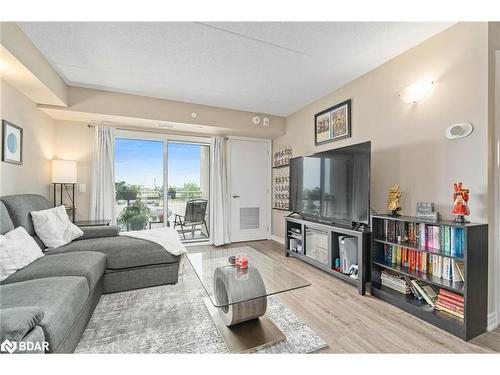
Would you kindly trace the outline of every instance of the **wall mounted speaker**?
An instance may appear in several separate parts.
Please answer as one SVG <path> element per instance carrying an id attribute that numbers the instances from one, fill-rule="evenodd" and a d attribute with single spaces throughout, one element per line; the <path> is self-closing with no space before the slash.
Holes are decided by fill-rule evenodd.
<path id="1" fill-rule="evenodd" d="M 454 139 L 466 137 L 472 133 L 473 129 L 473 128 L 472 124 L 468 123 L 462 123 L 458 124 L 454 124 L 448 127 L 445 134 L 448 139 Z"/>

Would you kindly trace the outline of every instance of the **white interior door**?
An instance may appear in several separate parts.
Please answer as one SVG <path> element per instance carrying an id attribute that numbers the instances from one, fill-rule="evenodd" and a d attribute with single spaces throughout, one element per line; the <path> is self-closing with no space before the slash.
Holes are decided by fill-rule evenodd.
<path id="1" fill-rule="evenodd" d="M 269 237 L 270 215 L 270 179 L 269 140 L 257 140 L 235 139 L 231 138 L 229 142 L 229 170 L 230 192 L 230 213 L 231 217 L 230 234 L 231 242 L 265 239 Z"/>

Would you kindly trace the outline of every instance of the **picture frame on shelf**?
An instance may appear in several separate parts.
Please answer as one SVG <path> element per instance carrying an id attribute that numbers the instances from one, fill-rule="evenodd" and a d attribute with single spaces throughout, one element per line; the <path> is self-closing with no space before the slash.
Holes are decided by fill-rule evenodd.
<path id="1" fill-rule="evenodd" d="M 23 130 L 21 127 L 17 126 L 6 120 L 2 120 L 2 161 L 14 164 L 22 165 L 23 163 L 22 159 L 23 149 Z"/>
<path id="2" fill-rule="evenodd" d="M 347 100 L 327 109 L 315 114 L 314 120 L 315 142 L 316 146 L 351 137 L 351 99 Z"/>

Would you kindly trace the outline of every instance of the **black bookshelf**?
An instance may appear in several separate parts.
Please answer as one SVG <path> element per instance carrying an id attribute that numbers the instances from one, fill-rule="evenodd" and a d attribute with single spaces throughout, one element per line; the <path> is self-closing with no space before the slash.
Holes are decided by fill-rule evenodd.
<path id="1" fill-rule="evenodd" d="M 485 332 L 487 328 L 488 250 L 488 224 L 459 223 L 452 221 L 445 221 L 431 222 L 414 217 L 405 216 L 393 217 L 386 215 L 374 215 L 371 220 L 372 238 L 371 245 L 371 295 L 387 302 L 460 338 L 467 341 L 480 334 Z M 384 224 L 386 220 L 399 222 L 460 228 L 464 229 L 464 245 L 463 254 L 451 255 L 440 249 L 436 249 L 406 241 L 396 241 L 385 238 Z M 441 288 L 464 296 L 464 319 L 456 317 L 443 311 L 436 310 L 425 302 L 417 299 L 412 295 L 404 294 L 382 285 L 380 275 L 385 268 L 414 279 L 422 280 L 430 284 L 437 289 Z M 400 246 L 419 252 L 455 259 L 464 263 L 464 281 L 452 281 L 408 268 L 385 260 L 384 255 L 384 245 Z"/>

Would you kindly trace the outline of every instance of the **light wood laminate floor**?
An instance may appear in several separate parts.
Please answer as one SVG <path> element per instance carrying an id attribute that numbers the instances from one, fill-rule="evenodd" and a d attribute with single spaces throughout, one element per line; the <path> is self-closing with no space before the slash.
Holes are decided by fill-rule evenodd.
<path id="1" fill-rule="evenodd" d="M 294 272 L 301 275 L 312 284 L 308 287 L 280 294 L 279 299 L 287 305 L 328 343 L 329 347 L 324 349 L 321 353 L 484 353 L 500 352 L 500 328 L 482 335 L 468 342 L 463 341 L 411 315 L 369 295 L 361 296 L 357 293 L 357 288 L 295 258 L 284 256 L 284 246 L 274 241 L 264 240 L 231 244 L 225 247 L 236 247 L 249 246 L 276 260 L 280 261 Z M 209 245 L 188 247 L 188 251 L 206 250 Z"/>

